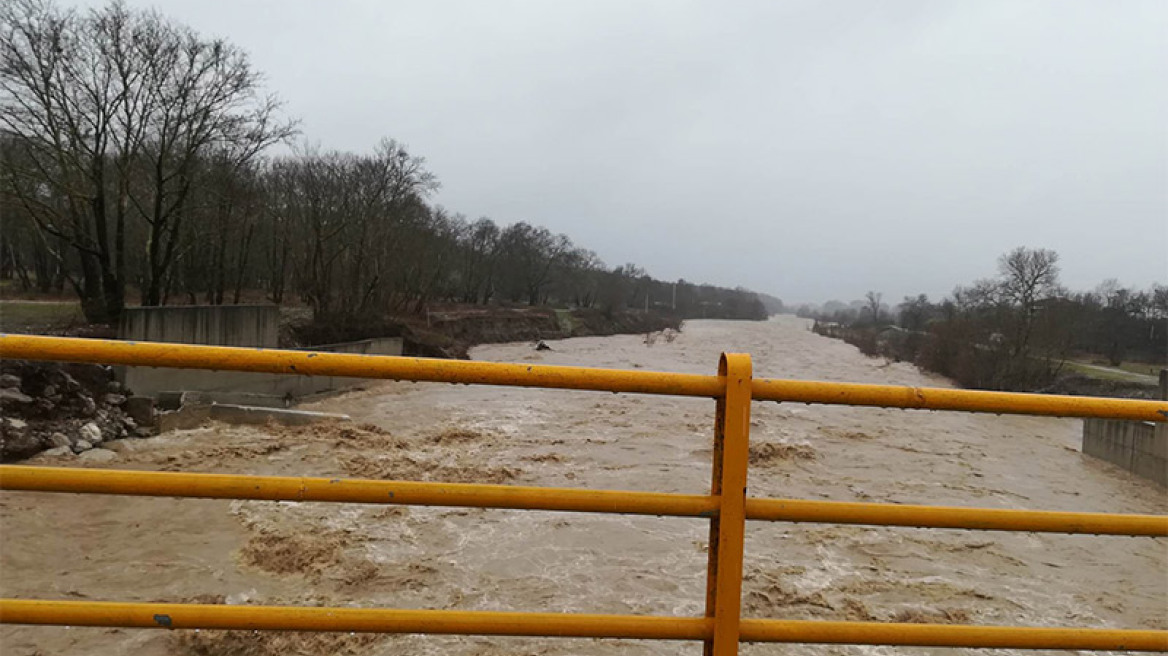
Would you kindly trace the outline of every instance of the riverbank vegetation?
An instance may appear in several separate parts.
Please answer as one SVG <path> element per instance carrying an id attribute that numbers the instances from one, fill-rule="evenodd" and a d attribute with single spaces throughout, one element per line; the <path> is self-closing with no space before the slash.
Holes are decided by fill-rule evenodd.
<path id="1" fill-rule="evenodd" d="M 815 332 L 847 340 L 869 355 L 914 362 L 925 369 L 949 377 L 965 387 L 990 390 L 1090 392 L 1101 388 L 1135 396 L 1151 395 L 1155 389 L 1154 371 L 1168 365 L 1168 287 L 1157 284 L 1146 290 L 1128 288 L 1111 279 L 1090 291 L 1069 291 L 1060 282 L 1058 253 L 1043 249 L 1018 248 L 999 257 L 996 275 L 956 289 L 951 295 L 935 303 L 923 295 L 907 297 L 893 309 L 884 304 L 880 294 L 870 291 L 864 301 L 800 307 L 799 314 L 815 319 Z"/>

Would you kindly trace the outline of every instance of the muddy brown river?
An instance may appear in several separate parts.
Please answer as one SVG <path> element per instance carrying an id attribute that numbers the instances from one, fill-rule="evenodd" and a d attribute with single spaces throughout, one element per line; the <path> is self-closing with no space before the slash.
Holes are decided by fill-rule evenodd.
<path id="1" fill-rule="evenodd" d="M 0 594 L 23 598 L 250 603 L 683 615 L 703 614 L 707 525 L 703 520 L 518 511 L 0 493 Z M 210 426 L 127 443 L 113 466 L 138 469 L 486 482 L 692 493 L 708 493 L 714 404 L 711 400 L 580 392 L 381 382 L 309 407 L 352 415 L 354 423 L 304 428 Z M 747 527 L 743 615 L 754 617 L 1168 629 L 1168 540 L 752 522 Z M 760 403 L 754 404 L 749 492 L 756 496 L 1126 513 L 1168 513 L 1166 490 L 1080 453 L 1079 420 Z M 812 334 L 802 320 L 782 316 L 769 322 L 691 321 L 677 340 L 647 345 L 639 335 L 551 341 L 552 351 L 536 352 L 529 343 L 475 348 L 474 359 L 715 373 L 720 351 L 751 352 L 756 376 L 947 387 L 949 383 L 905 365 L 864 357 L 853 347 Z M 108 654 L 271 655 L 278 654 L 701 654 L 700 644 L 643 641 L 311 634 L 2 626 L 0 644 L 4 655 Z M 1007 654 L 1006 650 L 777 645 L 743 645 L 742 654 Z M 36 464 L 77 465 L 73 460 L 41 458 Z"/>

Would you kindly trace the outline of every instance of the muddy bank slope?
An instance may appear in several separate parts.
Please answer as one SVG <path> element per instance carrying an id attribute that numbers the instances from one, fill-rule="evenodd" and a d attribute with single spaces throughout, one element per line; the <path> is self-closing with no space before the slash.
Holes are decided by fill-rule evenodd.
<path id="1" fill-rule="evenodd" d="M 308 317 L 292 318 L 282 330 L 282 346 L 291 347 L 333 343 L 376 337 L 403 337 L 405 355 L 466 359 L 470 348 L 476 345 L 624 334 L 641 334 L 680 329 L 682 320 L 672 313 L 656 310 L 642 311 L 626 310 L 607 312 L 596 309 L 558 310 L 546 307 L 506 307 L 461 305 L 437 306 L 424 314 L 400 317 L 358 325 L 341 325 L 331 322 L 311 322 Z"/>

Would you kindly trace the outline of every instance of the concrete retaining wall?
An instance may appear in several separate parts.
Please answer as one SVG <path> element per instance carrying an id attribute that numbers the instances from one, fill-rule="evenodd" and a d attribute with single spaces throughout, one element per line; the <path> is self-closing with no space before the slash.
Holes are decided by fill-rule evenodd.
<path id="1" fill-rule="evenodd" d="M 118 333 L 120 339 L 128 340 L 228 346 L 261 347 L 269 348 L 278 346 L 279 308 L 274 305 L 223 305 L 219 306 L 179 306 L 127 308 L 123 311 Z"/>
<path id="2" fill-rule="evenodd" d="M 361 378 L 292 375 L 150 367 L 122 367 L 118 377 L 137 395 L 155 396 L 163 392 L 195 391 L 208 393 L 212 398 L 221 393 L 223 401 L 279 406 L 287 406 L 297 399 L 328 391 L 344 389 L 368 382 Z M 402 355 L 402 338 L 394 337 L 364 340 L 348 343 L 309 348 L 304 350 L 372 355 Z"/>
<path id="3" fill-rule="evenodd" d="M 1138 475 L 1168 487 L 1168 424 L 1162 423 L 1093 419 L 1084 419 L 1082 449 L 1084 453 L 1117 465 Z M 1163 370 L 1160 376 L 1161 399 L 1168 400 L 1168 370 Z"/>
<path id="4" fill-rule="evenodd" d="M 119 337 L 126 340 L 250 347 L 275 348 L 278 343 L 279 308 L 275 306 L 251 305 L 190 306 L 126 308 L 119 330 Z M 242 399 L 250 403 L 274 406 L 288 406 L 295 399 L 362 384 L 366 379 L 150 367 L 118 367 L 117 378 L 137 395 L 154 396 L 164 392 L 206 392 L 210 398 L 222 397 L 226 402 L 238 402 Z M 372 355 L 401 355 L 403 341 L 398 336 L 313 347 L 304 350 Z"/>

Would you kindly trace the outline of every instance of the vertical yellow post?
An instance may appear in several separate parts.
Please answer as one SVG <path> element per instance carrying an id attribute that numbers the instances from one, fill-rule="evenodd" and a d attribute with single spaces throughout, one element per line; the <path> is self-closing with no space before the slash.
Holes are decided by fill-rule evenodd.
<path id="1" fill-rule="evenodd" d="M 744 544 L 745 504 L 752 383 L 752 366 L 748 354 L 722 354 L 718 373 L 725 381 L 725 395 L 718 399 L 713 459 L 712 495 L 720 495 L 720 513 L 711 522 L 709 546 L 706 616 L 715 618 L 713 638 L 705 642 L 704 655 L 709 656 L 736 656 L 738 650 Z"/>

